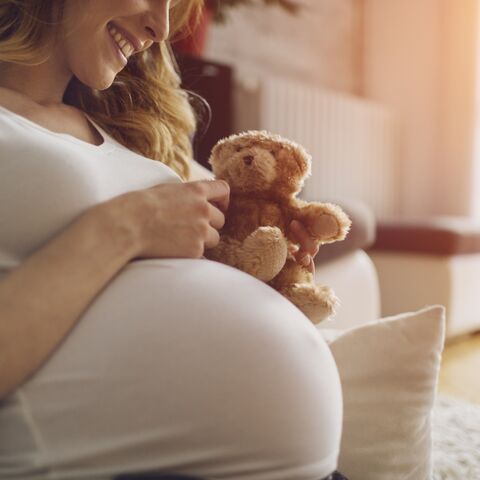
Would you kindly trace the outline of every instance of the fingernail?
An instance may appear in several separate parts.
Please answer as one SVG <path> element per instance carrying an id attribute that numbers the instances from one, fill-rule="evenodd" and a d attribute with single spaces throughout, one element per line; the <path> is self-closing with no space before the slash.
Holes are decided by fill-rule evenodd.
<path id="1" fill-rule="evenodd" d="M 311 261 L 311 258 L 308 254 L 301 258 L 300 263 L 304 266 L 309 266 Z"/>
<path id="2" fill-rule="evenodd" d="M 291 224 L 290 225 L 295 228 L 298 228 L 300 226 L 300 222 L 299 222 L 296 220 L 292 220 Z"/>

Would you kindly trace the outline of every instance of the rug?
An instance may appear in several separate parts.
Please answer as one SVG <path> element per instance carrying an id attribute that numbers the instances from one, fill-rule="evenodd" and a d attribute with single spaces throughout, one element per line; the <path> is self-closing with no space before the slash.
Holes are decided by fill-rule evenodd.
<path id="1" fill-rule="evenodd" d="M 440 395 L 435 405 L 433 413 L 433 455 L 434 471 L 433 480 L 480 480 L 480 405 L 476 405 L 454 398 Z"/>

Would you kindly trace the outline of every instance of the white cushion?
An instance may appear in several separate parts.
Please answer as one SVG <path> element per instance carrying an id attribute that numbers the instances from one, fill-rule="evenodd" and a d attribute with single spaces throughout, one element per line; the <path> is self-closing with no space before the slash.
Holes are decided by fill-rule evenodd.
<path id="1" fill-rule="evenodd" d="M 375 321 L 345 331 L 319 330 L 329 344 L 338 366 L 344 397 L 344 418 L 342 442 L 338 469 L 351 480 L 426 480 L 431 478 L 432 458 L 431 414 L 435 396 L 445 329 L 445 308 L 440 306 L 433 306 L 411 313 L 407 313 Z"/>

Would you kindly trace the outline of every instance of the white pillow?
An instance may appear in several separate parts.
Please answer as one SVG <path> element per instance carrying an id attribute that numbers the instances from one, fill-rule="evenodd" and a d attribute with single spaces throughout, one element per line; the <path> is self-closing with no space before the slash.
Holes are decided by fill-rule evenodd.
<path id="1" fill-rule="evenodd" d="M 344 397 L 344 419 L 342 441 L 338 470 L 352 480 L 426 480 L 431 478 L 432 458 L 431 414 L 435 396 L 445 329 L 445 308 L 440 306 L 433 306 L 411 313 L 407 313 L 372 322 L 346 331 L 319 330 L 329 344 L 338 366 Z"/>

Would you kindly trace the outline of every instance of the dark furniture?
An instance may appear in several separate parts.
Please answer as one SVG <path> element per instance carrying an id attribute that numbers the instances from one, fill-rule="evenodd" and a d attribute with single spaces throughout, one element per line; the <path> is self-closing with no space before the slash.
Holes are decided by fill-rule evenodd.
<path id="1" fill-rule="evenodd" d="M 145 473 L 141 474 L 126 474 L 115 477 L 114 480 L 203 480 L 198 477 L 190 477 L 179 475 L 170 474 L 150 473 Z"/>
<path id="2" fill-rule="evenodd" d="M 148 474 L 130 475 L 127 474 L 116 477 L 114 480 L 203 480 L 197 477 L 191 477 L 171 475 L 152 474 Z M 338 472 L 334 472 L 334 473 L 324 480 L 349 480 Z"/>
<path id="3" fill-rule="evenodd" d="M 232 97 L 233 87 L 233 71 L 230 66 L 216 62 L 177 53 L 176 57 L 182 78 L 182 88 L 193 92 L 192 104 L 197 113 L 198 121 L 198 127 L 197 132 L 193 140 L 194 158 L 202 165 L 209 169 L 208 160 L 212 148 L 218 140 L 233 133 L 233 101 Z M 198 97 L 199 96 L 206 100 L 207 104 Z"/>

